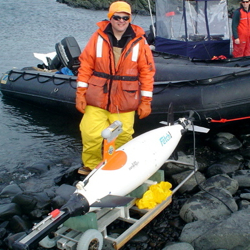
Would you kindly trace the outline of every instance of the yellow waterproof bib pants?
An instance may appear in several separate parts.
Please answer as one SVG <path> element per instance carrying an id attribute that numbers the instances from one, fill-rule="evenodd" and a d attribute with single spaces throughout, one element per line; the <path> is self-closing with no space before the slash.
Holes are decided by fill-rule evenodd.
<path id="1" fill-rule="evenodd" d="M 92 171 L 102 160 L 102 145 L 103 139 L 101 135 L 102 131 L 115 121 L 117 120 L 121 121 L 123 125 L 122 127 L 123 131 L 117 138 L 115 143 L 116 149 L 131 140 L 134 132 L 134 121 L 135 111 L 123 113 L 115 113 L 113 114 L 106 110 L 97 107 L 91 106 L 86 106 L 85 112 L 81 121 L 80 126 L 83 147 L 82 154 L 82 160 L 85 167 L 89 167 Z"/>

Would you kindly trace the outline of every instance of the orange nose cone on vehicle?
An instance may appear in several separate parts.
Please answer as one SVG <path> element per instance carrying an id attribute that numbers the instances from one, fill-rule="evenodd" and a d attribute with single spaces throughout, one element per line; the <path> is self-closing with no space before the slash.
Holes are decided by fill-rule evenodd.
<path id="1" fill-rule="evenodd" d="M 101 169 L 104 170 L 117 170 L 121 168 L 126 164 L 127 160 L 127 156 L 125 152 L 123 151 L 116 151 L 110 158 L 106 165 Z"/>

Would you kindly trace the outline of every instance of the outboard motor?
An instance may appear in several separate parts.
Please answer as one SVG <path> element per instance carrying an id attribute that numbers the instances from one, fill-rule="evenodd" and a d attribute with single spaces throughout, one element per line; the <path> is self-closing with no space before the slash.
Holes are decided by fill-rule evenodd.
<path id="1" fill-rule="evenodd" d="M 58 69 L 58 70 L 62 67 L 63 67 L 62 63 L 59 58 L 58 55 L 54 55 L 56 56 L 52 59 L 48 57 L 47 56 L 48 69 L 51 70 Z"/>
<path id="2" fill-rule="evenodd" d="M 78 69 L 80 65 L 78 58 L 81 52 L 80 48 L 77 42 L 74 37 L 65 37 L 63 40 L 55 45 L 55 47 L 57 55 L 51 62 L 51 65 L 58 67 L 59 63 L 60 62 L 63 66 L 68 68 L 75 74 L 73 75 L 77 75 Z"/>

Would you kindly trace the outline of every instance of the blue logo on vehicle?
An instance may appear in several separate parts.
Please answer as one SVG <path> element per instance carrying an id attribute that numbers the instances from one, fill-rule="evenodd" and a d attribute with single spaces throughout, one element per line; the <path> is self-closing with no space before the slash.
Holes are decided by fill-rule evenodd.
<path id="1" fill-rule="evenodd" d="M 168 133 L 160 138 L 160 142 L 163 147 L 172 137 L 170 133 L 168 131 Z"/>

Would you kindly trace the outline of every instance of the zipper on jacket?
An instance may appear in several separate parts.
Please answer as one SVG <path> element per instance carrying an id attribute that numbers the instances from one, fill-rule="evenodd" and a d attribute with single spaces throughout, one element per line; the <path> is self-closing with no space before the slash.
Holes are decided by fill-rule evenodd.
<path id="1" fill-rule="evenodd" d="M 103 87 L 103 93 L 108 93 L 108 101 L 106 110 L 109 111 L 110 103 L 111 103 L 110 99 L 112 84 L 112 79 L 110 79 L 109 85 L 109 89 L 108 86 L 108 79 L 106 82 L 104 86 Z M 105 39 L 105 37 L 103 37 L 99 32 L 99 34 L 103 39 L 103 40 L 109 44 L 109 47 L 110 59 L 111 57 L 112 52 L 113 54 L 111 41 L 110 37 L 109 40 Z M 110 61 L 110 75 L 112 75 L 112 71 L 111 60 Z M 109 38 L 109 34 L 107 34 L 108 36 Z"/>
<path id="2" fill-rule="evenodd" d="M 107 109 L 109 112 L 109 109 L 111 102 L 110 98 L 111 94 L 112 85 L 113 81 L 113 79 L 111 78 L 109 84 L 109 89 L 107 89 L 108 97 Z M 113 75 L 112 72 L 112 64 L 111 66 L 112 62 L 111 58 L 113 55 L 114 57 L 112 48 L 110 45 L 110 51 L 109 49 L 110 53 L 110 74 L 111 76 Z M 107 82 L 106 83 L 107 85 Z"/>

